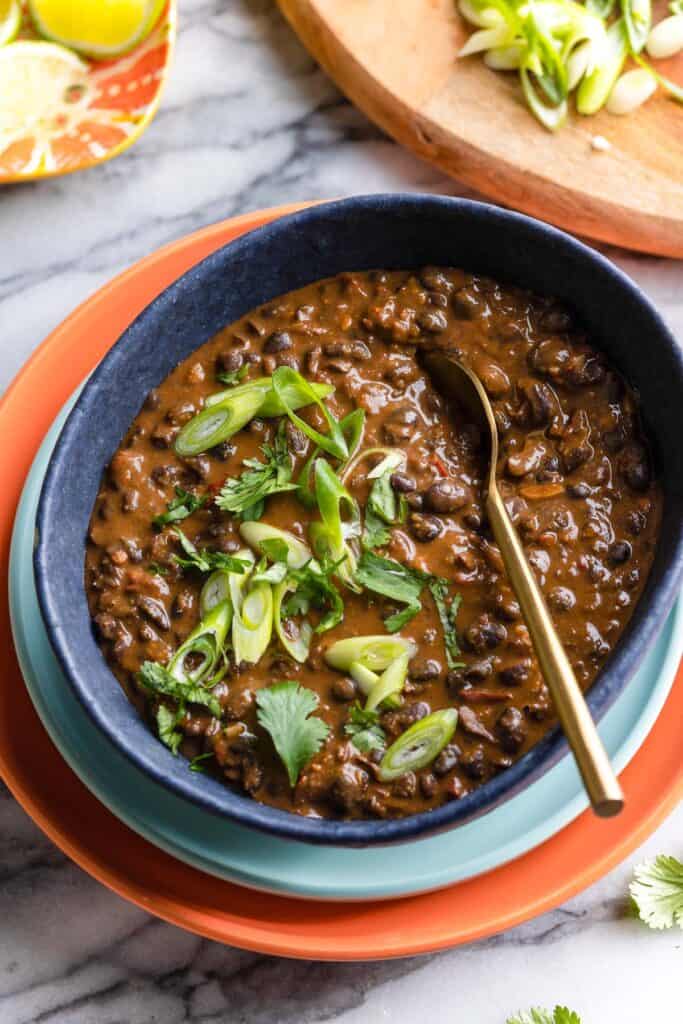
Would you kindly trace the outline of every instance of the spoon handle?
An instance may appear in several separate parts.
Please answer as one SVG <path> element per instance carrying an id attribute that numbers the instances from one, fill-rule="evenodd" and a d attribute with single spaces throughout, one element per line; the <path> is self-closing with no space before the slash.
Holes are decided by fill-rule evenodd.
<path id="1" fill-rule="evenodd" d="M 622 810 L 624 803 L 623 794 L 564 649 L 560 641 L 540 590 L 497 488 L 492 488 L 487 499 L 487 511 L 492 531 L 500 549 L 504 563 L 527 625 L 544 678 L 549 688 L 558 717 L 574 755 L 594 812 L 601 817 L 614 816 Z"/>

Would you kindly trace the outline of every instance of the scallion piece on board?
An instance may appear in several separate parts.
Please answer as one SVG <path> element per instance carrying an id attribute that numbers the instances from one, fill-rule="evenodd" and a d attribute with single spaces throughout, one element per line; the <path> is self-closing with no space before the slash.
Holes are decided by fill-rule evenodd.
<path id="1" fill-rule="evenodd" d="M 583 115 L 592 115 L 604 106 L 623 67 L 628 51 L 628 41 L 623 20 L 619 19 L 611 25 L 607 32 L 601 60 L 591 73 L 586 75 L 581 82 L 577 92 L 576 103 L 578 112 Z"/>
<path id="2" fill-rule="evenodd" d="M 630 49 L 634 55 L 640 52 L 644 47 L 648 39 L 652 22 L 651 0 L 621 0 L 621 7 Z"/>
<path id="3" fill-rule="evenodd" d="M 458 714 L 455 709 L 445 709 L 431 714 L 420 720 L 409 728 L 388 748 L 380 763 L 378 773 L 381 781 L 389 782 L 411 771 L 417 771 L 431 763 L 451 740 L 457 724 Z"/>

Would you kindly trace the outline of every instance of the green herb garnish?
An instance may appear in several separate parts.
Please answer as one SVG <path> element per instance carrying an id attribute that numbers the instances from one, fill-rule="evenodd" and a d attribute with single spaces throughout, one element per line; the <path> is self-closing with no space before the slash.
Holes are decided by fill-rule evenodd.
<path id="1" fill-rule="evenodd" d="M 553 1011 L 540 1008 L 533 1008 L 528 1011 L 518 1013 L 507 1019 L 506 1024 L 582 1024 L 578 1014 L 564 1007 L 556 1006 Z"/>
<path id="2" fill-rule="evenodd" d="M 173 754 L 177 754 L 179 746 L 183 739 L 183 733 L 176 728 L 184 712 L 184 708 L 173 711 L 169 709 L 166 705 L 162 704 L 158 707 L 156 714 L 157 729 L 159 738 L 172 752 Z"/>
<path id="3" fill-rule="evenodd" d="M 184 569 L 196 569 L 203 573 L 212 572 L 217 569 L 225 569 L 231 572 L 240 574 L 244 573 L 249 566 L 245 561 L 220 552 L 211 551 L 205 548 L 199 549 L 192 543 L 180 529 L 176 527 L 174 531 L 186 556 L 182 557 L 178 555 L 173 556 L 175 562 Z"/>
<path id="4" fill-rule="evenodd" d="M 210 712 L 216 717 L 220 717 L 222 713 L 220 704 L 216 697 L 205 687 L 190 681 L 186 682 L 175 678 L 165 667 L 158 663 L 150 661 L 144 661 L 137 675 L 138 681 L 146 690 L 175 699 L 182 706 L 186 703 L 192 703 L 207 707 Z"/>
<path id="5" fill-rule="evenodd" d="M 634 878 L 629 887 L 630 894 L 638 910 L 640 918 L 653 929 L 664 929 L 677 925 L 683 929 L 683 863 L 672 856 L 659 855 L 653 860 L 637 866 L 634 871 Z"/>
<path id="6" fill-rule="evenodd" d="M 349 719 L 344 728 L 345 734 L 350 737 L 352 744 L 362 753 L 368 753 L 375 749 L 383 749 L 386 744 L 386 735 L 379 723 L 379 712 L 374 710 L 368 711 L 362 708 L 359 702 L 355 702 L 350 710 Z"/>
<path id="7" fill-rule="evenodd" d="M 291 482 L 292 470 L 292 460 L 287 445 L 284 421 L 278 429 L 272 446 L 266 443 L 260 447 L 265 459 L 265 463 L 255 459 L 245 459 L 243 463 L 246 469 L 239 477 L 227 480 L 216 499 L 217 506 L 223 510 L 237 514 L 241 519 L 247 521 L 258 520 L 263 515 L 265 498 L 276 493 L 295 490 L 297 485 Z"/>
<path id="8" fill-rule="evenodd" d="M 391 484 L 391 477 L 398 466 L 405 462 L 405 455 L 401 452 L 391 452 L 367 475 L 373 482 L 366 505 L 363 538 L 363 546 L 369 550 L 387 545 L 391 536 L 391 527 L 405 521 L 407 510 L 407 504 L 402 496 L 398 497 Z"/>
<path id="9" fill-rule="evenodd" d="M 213 750 L 199 755 L 198 755 L 191 760 L 189 764 L 189 770 L 193 772 L 202 773 L 206 770 L 203 765 L 204 760 L 205 761 L 216 756 Z"/>
<path id="10" fill-rule="evenodd" d="M 160 528 L 171 523 L 183 520 L 205 505 L 208 499 L 208 495 L 198 496 L 191 492 L 186 491 L 181 487 L 175 486 L 175 497 L 167 505 L 167 511 L 154 517 L 152 522 L 156 527 Z"/>
<path id="11" fill-rule="evenodd" d="M 428 581 L 428 586 L 436 606 L 443 629 L 447 663 L 450 670 L 463 667 L 464 663 L 459 660 L 461 652 L 456 627 L 456 619 L 462 600 L 461 594 L 455 594 L 449 604 L 447 603 L 448 593 L 448 584 L 443 578 L 433 577 Z"/>
<path id="12" fill-rule="evenodd" d="M 245 363 L 238 369 L 234 371 L 217 373 L 216 377 L 218 381 L 228 386 L 235 386 L 245 378 L 249 370 L 249 366 Z"/>
<path id="13" fill-rule="evenodd" d="M 324 459 L 316 459 L 314 470 L 315 476 L 315 496 L 321 515 L 321 521 L 310 524 L 309 533 L 314 552 L 321 559 L 336 564 L 337 576 L 353 589 L 358 589 L 354 576 L 356 565 L 356 554 L 351 542 L 360 534 L 360 510 L 357 502 L 342 484 L 338 476 Z"/>
<path id="14" fill-rule="evenodd" d="M 329 727 L 323 720 L 312 715 L 318 706 L 318 698 L 315 693 L 293 681 L 284 681 L 258 691 L 256 697 L 258 722 L 270 735 L 276 750 L 286 768 L 290 784 L 294 788 L 303 768 L 320 749 L 329 734 Z"/>
<path id="15" fill-rule="evenodd" d="M 341 595 L 331 578 L 338 570 L 338 564 L 323 559 L 320 564 L 311 563 L 300 569 L 290 570 L 287 580 L 292 592 L 283 601 L 283 613 L 285 617 L 307 614 L 312 608 L 326 612 L 315 628 L 315 632 L 324 632 L 339 624 L 344 618 L 344 603 Z"/>
<path id="16" fill-rule="evenodd" d="M 406 606 L 403 610 L 392 615 L 386 620 L 385 625 L 390 633 L 396 632 L 421 610 L 420 596 L 424 587 L 431 578 L 429 575 L 405 566 L 395 560 L 379 556 L 370 551 L 364 551 L 358 564 L 355 576 L 357 583 L 363 587 Z"/>
<path id="17" fill-rule="evenodd" d="M 169 571 L 168 567 L 157 562 L 153 562 L 148 563 L 147 571 L 153 575 L 166 576 Z"/>
<path id="18" fill-rule="evenodd" d="M 272 385 L 273 391 L 281 403 L 290 419 L 305 435 L 324 451 L 338 459 L 345 460 L 349 455 L 348 445 L 340 424 L 316 392 L 312 385 L 296 371 L 287 366 L 281 366 L 272 374 Z M 299 394 L 304 398 L 300 405 L 315 404 L 323 415 L 329 430 L 329 434 L 322 434 L 304 420 L 295 412 L 290 396 L 293 391 Z"/>

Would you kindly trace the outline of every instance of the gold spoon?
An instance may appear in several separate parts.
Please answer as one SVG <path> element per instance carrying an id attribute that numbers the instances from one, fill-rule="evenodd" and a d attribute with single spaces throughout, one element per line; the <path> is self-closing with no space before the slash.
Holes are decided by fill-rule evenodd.
<path id="1" fill-rule="evenodd" d="M 498 457 L 498 432 L 492 408 L 482 383 L 474 372 L 448 353 L 435 351 L 426 354 L 423 361 L 440 391 L 466 408 L 476 423 L 490 434 L 490 461 L 487 485 L 486 508 L 489 522 L 529 631 L 542 672 L 549 689 L 561 724 L 575 758 L 594 812 L 601 817 L 614 816 L 622 810 L 624 803 L 623 793 L 611 765 L 569 661 L 560 641 L 538 585 L 528 563 L 516 531 L 509 517 L 497 485 L 496 472 Z"/>

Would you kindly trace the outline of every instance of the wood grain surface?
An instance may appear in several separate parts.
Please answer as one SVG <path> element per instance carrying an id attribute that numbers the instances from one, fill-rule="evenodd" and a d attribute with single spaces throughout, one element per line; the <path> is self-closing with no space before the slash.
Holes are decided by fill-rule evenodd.
<path id="1" fill-rule="evenodd" d="M 523 103 L 517 75 L 490 71 L 479 57 L 456 60 L 456 54 L 470 32 L 451 0 L 279 0 L 282 10 L 308 49 L 344 92 L 392 137 L 467 185 L 500 202 L 560 226 L 577 234 L 647 252 L 683 258 L 683 107 L 660 92 L 631 116 L 617 118 L 603 111 L 590 118 L 573 114 L 560 132 L 551 135 L 537 123 Z M 683 53 L 658 65 L 663 73 L 683 84 Z M 590 144 L 595 135 L 602 135 L 612 144 L 608 152 L 595 151 Z M 666 3 L 659 3 L 658 16 L 666 13 Z"/>

